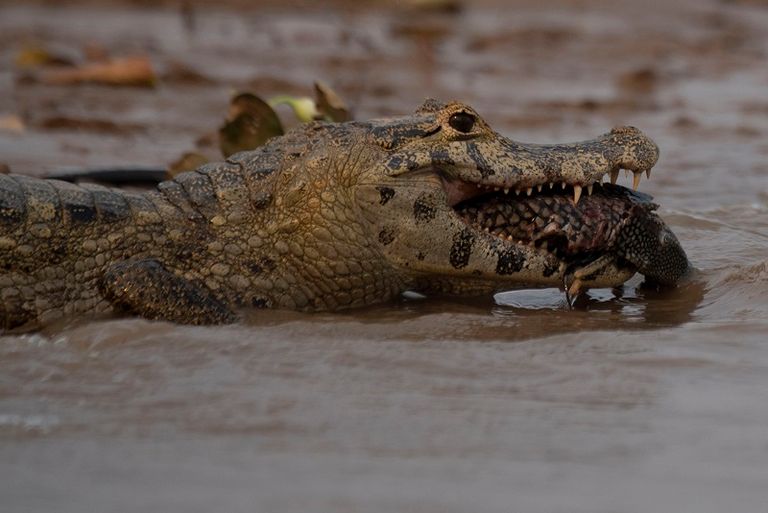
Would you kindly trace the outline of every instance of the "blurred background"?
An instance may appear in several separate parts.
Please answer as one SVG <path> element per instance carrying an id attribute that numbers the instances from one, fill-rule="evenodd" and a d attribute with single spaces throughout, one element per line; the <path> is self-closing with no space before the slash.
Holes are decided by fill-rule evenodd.
<path id="1" fill-rule="evenodd" d="M 764 510 L 768 455 L 768 177 L 768 3 L 764 0 L 637 0 L 183 1 L 0 1 L 0 171 L 42 176 L 59 170 L 139 166 L 163 169 L 193 151 L 217 158 L 217 134 L 234 93 L 251 92 L 263 98 L 313 96 L 317 80 L 339 94 L 355 119 L 409 114 L 427 97 L 468 102 L 498 131 L 519 141 L 549 143 L 593 138 L 617 125 L 636 125 L 658 142 L 662 158 L 639 190 L 652 194 L 700 273 L 695 282 L 661 296 L 639 290 L 636 279 L 621 292 L 592 291 L 584 309 L 568 310 L 558 289 L 501 293 L 494 302 L 415 301 L 335 315 L 272 313 L 226 328 L 192 328 L 135 320 L 100 321 L 37 334 L 0 337 L 0 506 L 3 512 L 74 511 L 465 512 L 711 512 Z M 289 105 L 275 107 L 286 127 L 299 122 Z"/>

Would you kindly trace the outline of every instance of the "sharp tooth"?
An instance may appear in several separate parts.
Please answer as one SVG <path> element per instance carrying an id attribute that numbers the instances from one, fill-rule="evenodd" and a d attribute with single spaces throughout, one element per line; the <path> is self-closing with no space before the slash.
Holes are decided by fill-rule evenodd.
<path id="1" fill-rule="evenodd" d="M 593 190 L 593 186 L 591 183 L 588 187 L 587 185 L 587 192 L 591 197 Z"/>
<path id="2" fill-rule="evenodd" d="M 559 231 L 558 230 L 558 225 L 556 222 L 552 221 L 542 230 L 542 234 L 547 234 L 551 233 Z"/>
<path id="3" fill-rule="evenodd" d="M 566 188 L 566 184 L 563 180 L 563 182 L 561 182 L 561 186 L 563 190 L 564 189 Z"/>
<path id="4" fill-rule="evenodd" d="M 541 192 L 543 187 L 543 186 L 544 185 L 541 184 L 537 185 L 537 188 L 538 192 Z"/>
<path id="5" fill-rule="evenodd" d="M 508 194 L 510 189 L 508 188 L 504 188 L 504 191 L 505 195 Z"/>
<path id="6" fill-rule="evenodd" d="M 530 187 L 526 189 L 526 194 L 529 196 L 531 196 L 532 192 L 532 188 Z"/>
<path id="7" fill-rule="evenodd" d="M 650 179 L 651 173 L 651 168 L 650 168 L 645 171 L 645 172 L 648 179 Z"/>
<path id="8" fill-rule="evenodd" d="M 615 185 L 617 181 L 619 174 L 620 170 L 619 169 L 615 169 L 610 172 L 610 178 L 611 184 Z"/>
<path id="9" fill-rule="evenodd" d="M 515 189 L 515 194 L 519 196 L 521 192 L 520 189 Z"/>
<path id="10" fill-rule="evenodd" d="M 574 185 L 573 187 L 574 191 L 574 204 L 578 204 L 582 191 L 582 186 L 578 185 Z"/>
<path id="11" fill-rule="evenodd" d="M 633 181 L 633 190 L 637 190 L 639 186 L 642 174 L 642 172 L 637 172 L 634 174 Z"/>
<path id="12" fill-rule="evenodd" d="M 625 178 L 629 178 L 630 171 L 627 169 L 623 170 L 625 171 Z"/>
<path id="13" fill-rule="evenodd" d="M 549 187 L 551 190 L 554 186 L 554 182 L 549 182 Z"/>

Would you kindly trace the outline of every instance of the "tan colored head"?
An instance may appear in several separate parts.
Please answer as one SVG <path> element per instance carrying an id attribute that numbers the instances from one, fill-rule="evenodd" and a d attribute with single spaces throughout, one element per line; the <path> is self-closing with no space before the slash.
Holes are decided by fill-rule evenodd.
<path id="1" fill-rule="evenodd" d="M 617 186 L 600 185 L 607 175 L 614 183 L 620 169 L 649 174 L 659 155 L 656 145 L 636 128 L 621 127 L 593 140 L 573 144 L 539 145 L 517 143 L 496 133 L 470 106 L 456 102 L 443 104 L 430 99 L 410 117 L 373 121 L 366 125 L 367 143 L 380 149 L 378 156 L 361 171 L 354 186 L 356 206 L 380 252 L 395 268 L 425 288 L 454 292 L 509 288 L 512 284 L 539 285 L 562 285 L 564 277 L 604 255 L 613 255 L 583 279 L 587 286 L 616 286 L 629 279 L 639 265 L 628 260 L 616 243 L 628 218 L 655 216 L 649 197 Z"/>

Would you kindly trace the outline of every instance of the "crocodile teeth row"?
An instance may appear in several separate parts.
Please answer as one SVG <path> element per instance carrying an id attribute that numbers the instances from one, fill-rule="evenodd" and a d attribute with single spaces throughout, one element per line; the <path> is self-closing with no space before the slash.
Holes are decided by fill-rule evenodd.
<path id="1" fill-rule="evenodd" d="M 508 194 L 512 189 L 517 196 L 524 192 L 527 196 L 531 196 L 533 191 L 533 187 L 514 189 L 507 187 L 495 187 L 477 183 L 476 187 L 497 192 L 503 189 L 504 194 Z M 603 182 L 604 177 L 601 178 L 585 186 L 577 184 L 573 184 L 573 198 L 574 204 L 578 204 L 580 198 L 584 187 L 587 189 L 587 195 L 592 195 L 594 184 Z M 651 169 L 644 170 L 633 171 L 633 189 L 637 190 L 639 186 L 642 175 L 644 171 L 648 179 L 650 177 Z M 616 185 L 620 170 L 615 169 L 610 172 L 610 183 Z M 542 192 L 543 184 L 539 184 L 535 186 L 538 192 Z M 564 181 L 560 183 L 563 190 L 567 188 L 567 183 Z M 548 182 L 549 189 L 554 188 L 555 182 Z M 629 170 L 624 171 L 628 174 Z"/>

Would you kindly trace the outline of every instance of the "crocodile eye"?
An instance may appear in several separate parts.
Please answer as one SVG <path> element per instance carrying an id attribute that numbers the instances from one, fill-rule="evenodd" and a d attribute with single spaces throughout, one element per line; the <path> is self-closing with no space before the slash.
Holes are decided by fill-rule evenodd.
<path id="1" fill-rule="evenodd" d="M 471 114 L 464 112 L 458 112 L 451 115 L 448 122 L 451 127 L 459 132 L 464 133 L 468 133 L 472 131 L 475 121 L 475 117 Z"/>

